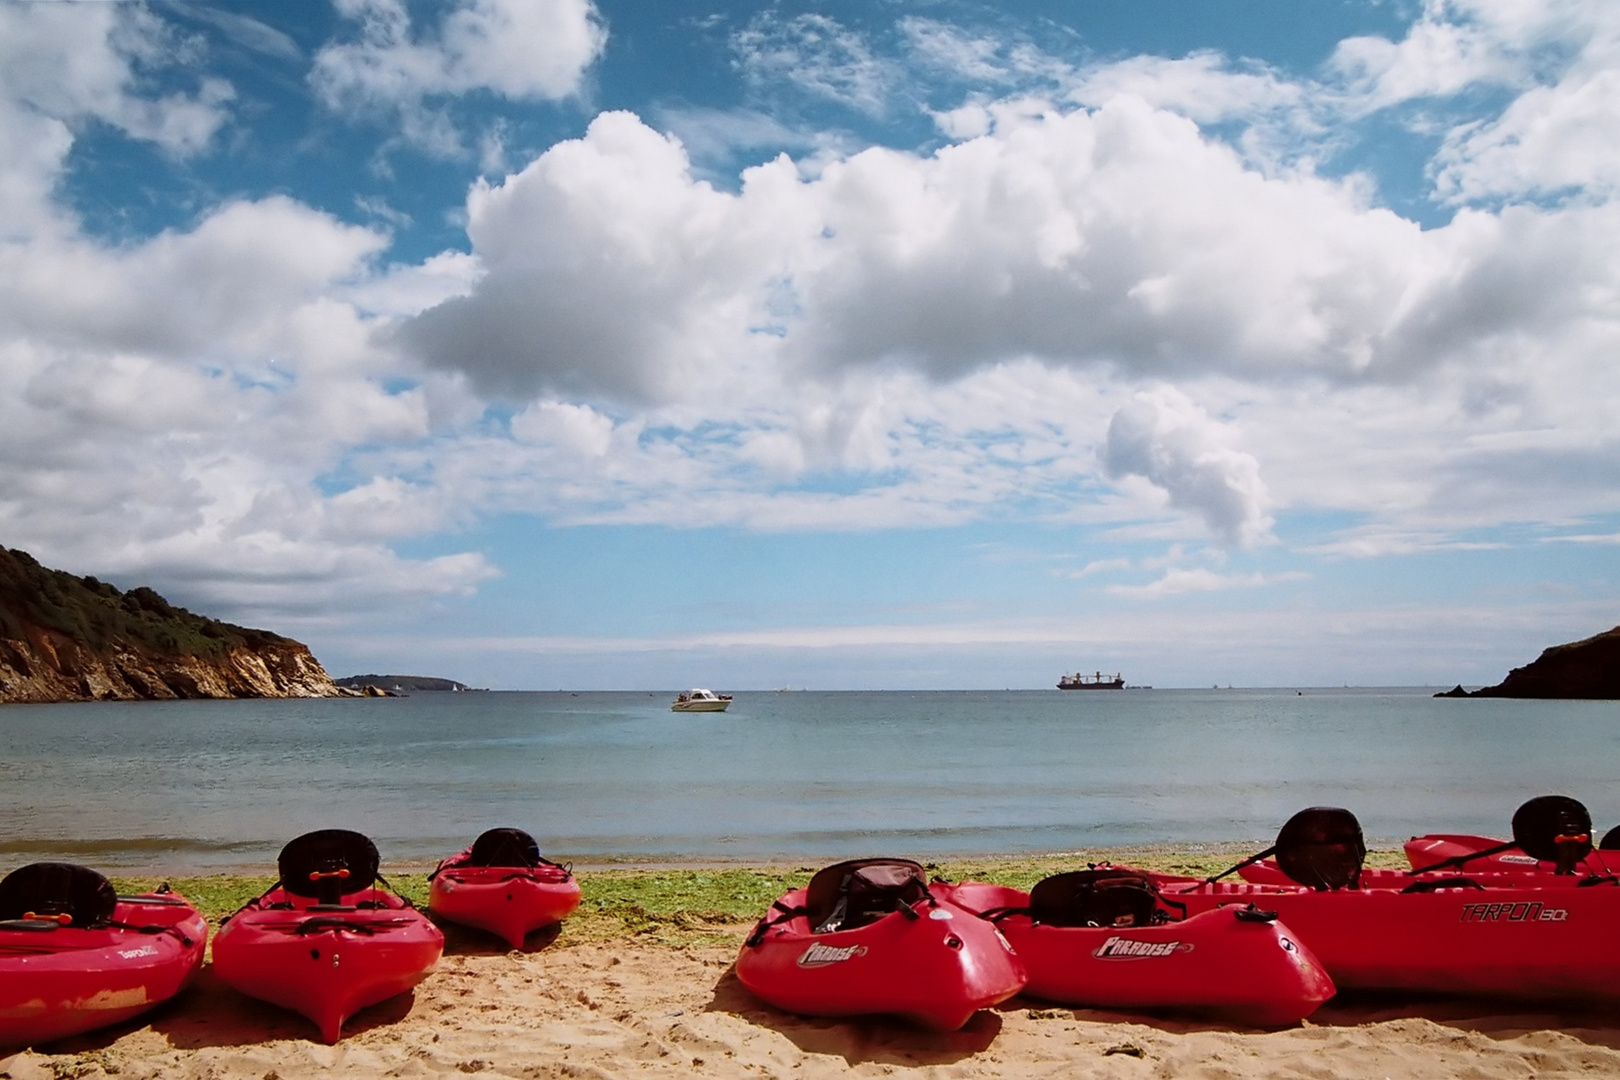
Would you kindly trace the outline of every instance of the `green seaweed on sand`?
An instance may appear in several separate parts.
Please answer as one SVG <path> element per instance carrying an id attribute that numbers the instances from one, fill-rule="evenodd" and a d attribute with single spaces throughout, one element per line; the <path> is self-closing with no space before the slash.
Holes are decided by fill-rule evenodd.
<path id="1" fill-rule="evenodd" d="M 225 918 L 238 910 L 249 901 L 263 894 L 275 885 L 277 880 L 274 875 L 245 875 L 219 874 L 213 875 L 162 879 L 147 877 L 128 878 L 115 876 L 111 880 L 118 893 L 125 894 L 155 890 L 165 885 L 187 898 L 213 927 L 217 928 Z M 388 879 L 397 892 L 422 907 L 426 907 L 428 890 L 426 873 L 414 874 L 391 874 Z"/>
<path id="2" fill-rule="evenodd" d="M 819 865 L 667 869 L 616 868 L 579 871 L 582 895 L 581 909 L 564 925 L 559 944 L 624 940 L 678 947 L 735 944 L 780 894 L 805 885 Z M 930 875 L 946 881 L 983 880 L 1026 889 L 1047 875 L 1110 861 L 1191 876 L 1205 876 L 1225 870 L 1253 848 L 1237 845 L 1217 845 L 1199 849 L 1115 849 L 1020 858 L 947 860 L 924 864 Z M 170 886 L 191 900 L 212 926 L 276 883 L 273 875 L 201 875 L 170 879 Z M 387 882 L 418 906 L 426 908 L 428 894 L 427 872 L 389 872 Z M 113 878 L 119 892 L 136 892 L 158 887 L 159 878 Z M 1369 851 L 1367 865 L 1393 867 L 1406 865 L 1398 850 Z"/>

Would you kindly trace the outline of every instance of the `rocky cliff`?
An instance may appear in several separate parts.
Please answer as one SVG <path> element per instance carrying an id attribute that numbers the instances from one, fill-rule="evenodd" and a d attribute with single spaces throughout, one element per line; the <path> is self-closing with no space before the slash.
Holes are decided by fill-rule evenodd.
<path id="1" fill-rule="evenodd" d="M 170 604 L 150 588 L 137 588 L 125 593 L 92 577 L 78 577 L 42 566 L 27 553 L 0 548 L 0 702 L 26 702 L 198 698 L 327 697 L 353 694 L 336 686 L 305 645 L 266 631 L 249 629 L 209 619 Z"/>
<path id="2" fill-rule="evenodd" d="M 1565 699 L 1620 699 L 1620 626 L 1581 641 L 1553 646 L 1544 650 L 1536 660 L 1526 666 L 1512 669 L 1502 683 L 1469 693 L 1460 687 L 1436 696 Z"/>

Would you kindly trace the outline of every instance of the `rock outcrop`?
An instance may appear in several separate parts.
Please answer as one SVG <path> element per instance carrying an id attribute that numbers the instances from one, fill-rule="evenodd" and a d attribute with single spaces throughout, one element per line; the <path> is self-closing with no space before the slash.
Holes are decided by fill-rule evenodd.
<path id="1" fill-rule="evenodd" d="M 305 645 L 269 632 L 234 626 L 175 607 L 150 588 L 137 588 L 125 593 L 92 577 L 80 577 L 43 567 L 27 553 L 0 548 L 0 703 L 197 698 L 258 698 L 354 696 L 335 684 Z"/>
<path id="2" fill-rule="evenodd" d="M 1459 688 L 1434 696 L 1441 697 L 1479 697 L 1565 699 L 1620 699 L 1620 626 L 1587 639 L 1548 648 L 1533 662 L 1523 667 L 1512 669 L 1502 683 L 1468 693 Z"/>
<path id="3" fill-rule="evenodd" d="M 436 677 L 366 674 L 341 678 L 334 680 L 338 686 L 359 691 L 370 689 L 392 694 L 402 693 L 470 691 L 472 687 L 454 680 Z"/>

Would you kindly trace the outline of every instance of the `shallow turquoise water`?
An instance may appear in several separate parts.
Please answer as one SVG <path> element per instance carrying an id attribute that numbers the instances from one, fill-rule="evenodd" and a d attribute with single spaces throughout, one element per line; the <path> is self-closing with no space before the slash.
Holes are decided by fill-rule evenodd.
<path id="1" fill-rule="evenodd" d="M 528 829 L 554 855 L 809 859 L 872 853 L 937 855 L 1064 851 L 1125 844 L 1265 841 L 1296 809 L 1321 803 L 1351 808 L 1371 839 L 1392 840 L 1430 830 L 1506 833 L 1513 810 L 1527 797 L 1554 791 L 1583 799 L 1602 830 L 1619 819 L 1620 702 L 1435 701 L 1429 689 L 1287 691 L 740 693 L 726 714 L 672 714 L 669 694 L 607 693 L 420 694 L 400 699 L 11 706 L 0 709 L 0 869 L 37 858 L 66 858 L 108 868 L 194 869 L 271 863 L 282 842 L 308 828 L 351 827 L 373 836 L 387 861 L 430 860 L 458 849 L 485 827 L 506 823 Z"/>

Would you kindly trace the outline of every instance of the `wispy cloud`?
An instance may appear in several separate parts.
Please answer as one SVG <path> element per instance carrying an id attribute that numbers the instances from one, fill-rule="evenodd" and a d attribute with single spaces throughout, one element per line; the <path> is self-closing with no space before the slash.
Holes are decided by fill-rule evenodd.
<path id="1" fill-rule="evenodd" d="M 1563 543 L 1586 544 L 1609 545 L 1620 544 L 1620 533 L 1611 533 L 1607 534 L 1576 534 L 1546 537 L 1542 539 L 1542 543 Z"/>
<path id="2" fill-rule="evenodd" d="M 1255 588 L 1310 579 L 1306 572 L 1292 571 L 1269 575 L 1261 573 L 1230 575 L 1204 568 L 1172 568 L 1156 581 L 1145 585 L 1136 586 L 1119 584 L 1106 586 L 1104 591 L 1112 595 L 1124 597 L 1155 598 L 1191 593 L 1212 592 L 1240 588 Z"/>
<path id="3" fill-rule="evenodd" d="M 1307 553 L 1331 557 L 1374 558 L 1423 552 L 1499 550 L 1510 546 L 1502 541 L 1465 540 L 1441 531 L 1418 532 L 1374 525 L 1347 531 L 1338 538 L 1326 543 L 1302 545 L 1299 550 Z"/>
<path id="4" fill-rule="evenodd" d="M 890 60 L 876 52 L 864 36 L 826 15 L 811 13 L 785 18 L 771 10 L 758 14 L 732 36 L 732 47 L 745 77 L 760 88 L 785 83 L 811 95 L 863 113 L 881 115 L 888 109 L 892 89 L 900 82 L 902 73 Z"/>
<path id="5" fill-rule="evenodd" d="M 1094 560 L 1087 563 L 1078 570 L 1066 571 L 1061 572 L 1061 576 L 1079 580 L 1099 574 L 1110 574 L 1134 569 L 1136 564 L 1130 559 L 1120 558 L 1113 559 Z"/>

